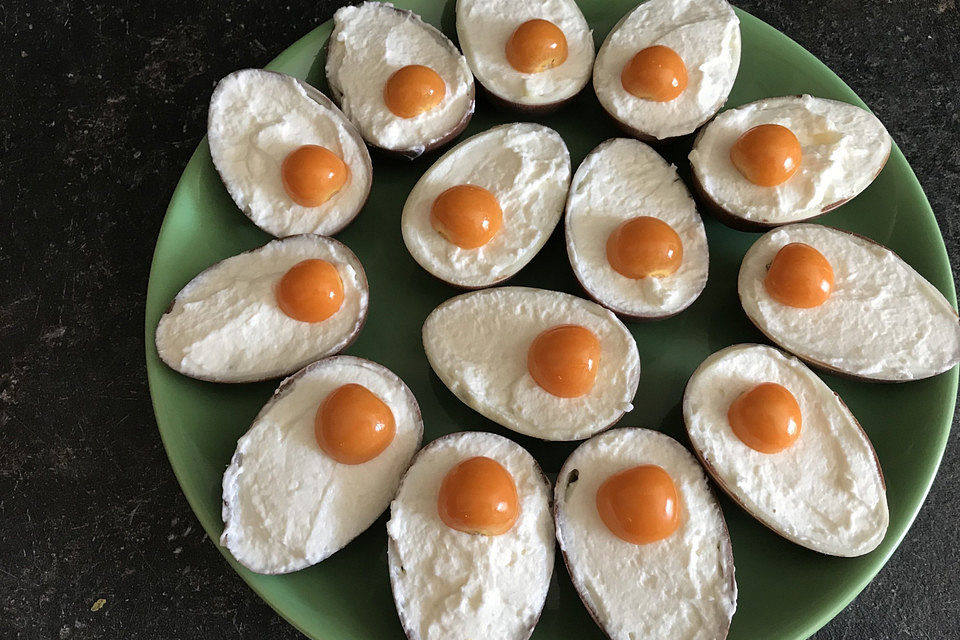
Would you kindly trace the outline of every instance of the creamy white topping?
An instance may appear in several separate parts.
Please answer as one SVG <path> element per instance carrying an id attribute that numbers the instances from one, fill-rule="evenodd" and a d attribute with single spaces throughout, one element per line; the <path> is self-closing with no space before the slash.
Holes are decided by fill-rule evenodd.
<path id="1" fill-rule="evenodd" d="M 645 429 L 612 429 L 585 442 L 572 453 L 561 469 L 555 491 L 557 510 L 557 539 L 563 551 L 572 579 L 585 602 L 611 640 L 669 639 L 710 640 L 724 637 L 736 608 L 737 593 L 731 547 L 723 517 L 699 464 L 687 450 L 666 435 Z M 674 482 L 680 500 L 680 525 L 673 534 L 657 542 L 641 545 L 631 544 L 614 535 L 601 520 L 596 505 L 596 493 L 602 483 L 615 473 L 646 463 L 662 467 Z"/>
<path id="2" fill-rule="evenodd" d="M 654 317 L 671 315 L 687 307 L 700 295 L 707 282 L 709 255 L 704 227 L 693 200 L 674 168 L 643 142 L 626 139 L 615 139 L 603 143 L 588 155 L 575 173 L 567 203 L 566 229 L 568 254 L 575 274 L 590 295 L 616 312 L 637 316 Z M 683 246 L 683 257 L 679 269 L 669 276 L 632 279 L 622 275 L 610 266 L 606 253 L 606 244 L 611 233 L 624 221 L 639 216 L 650 216 L 663 220 L 677 232 Z"/>
<path id="3" fill-rule="evenodd" d="M 799 361 L 764 345 L 734 345 L 709 356 L 694 372 L 684 394 L 683 409 L 689 437 L 724 488 L 755 517 L 781 535 L 801 545 L 830 555 L 855 556 L 870 552 L 883 540 L 889 520 L 886 495 L 874 450 L 852 413 L 828 386 Z M 791 446 L 775 454 L 760 453 L 746 445 L 733 433 L 726 416 L 730 406 L 739 395 L 765 381 L 779 384 L 791 391 L 801 409 L 801 434 Z"/>
<path id="4" fill-rule="evenodd" d="M 401 221 L 404 241 L 413 258 L 425 269 L 436 277 L 459 286 L 478 287 L 494 284 L 512 276 L 530 261 L 542 247 L 560 219 L 571 174 L 569 154 L 561 136 L 551 129 L 534 123 L 516 123 L 498 126 L 469 138 L 446 153 L 423 175 L 409 195 L 404 206 Z M 476 249 L 462 249 L 439 234 L 431 225 L 430 214 L 434 199 L 447 189 L 460 184 L 469 184 L 486 188 L 496 197 L 504 215 L 501 230 L 486 244 Z"/>
<path id="5" fill-rule="evenodd" d="M 448 300 L 429 315 L 423 326 L 424 349 L 431 366 L 447 387 L 465 403 L 486 417 L 514 431 L 548 440 L 573 440 L 586 437 L 613 424 L 629 409 L 639 383 L 640 365 L 636 344 L 631 334 L 613 313 L 589 301 L 565 293 L 522 287 L 501 287 L 464 294 Z M 580 325 L 592 331 L 600 341 L 601 355 L 595 384 L 588 394 L 576 398 L 561 398 L 548 393 L 533 380 L 527 368 L 527 354 L 531 343 L 543 330 L 565 324 Z"/>
<path id="6" fill-rule="evenodd" d="M 174 300 L 171 309 L 161 317 L 156 333 L 156 343 L 161 359 L 177 371 L 193 377 L 224 382 L 244 382 L 271 378 L 290 373 L 313 361 L 340 351 L 353 339 L 363 322 L 368 304 L 367 282 L 359 260 L 346 246 L 332 239 L 313 235 L 300 235 L 272 241 L 260 248 L 225 259 L 202 272 L 187 284 Z M 286 315 L 276 303 L 275 286 L 291 267 L 305 259 L 323 259 L 335 265 L 343 283 L 344 298 L 340 309 L 324 321 L 312 323 L 298 321 Z"/>
<path id="7" fill-rule="evenodd" d="M 211 98 L 208 126 L 208 138 L 213 162 L 233 200 L 260 228 L 278 237 L 303 233 L 334 234 L 351 221 L 365 202 L 371 186 L 372 170 L 368 152 L 356 129 L 327 98 L 304 82 L 283 74 L 256 69 L 247 69 L 232 73 L 220 81 Z M 303 145 L 321 145 L 341 158 L 350 170 L 349 180 L 329 201 L 317 207 L 304 207 L 293 201 L 282 186 L 281 165 L 288 154 Z"/>
<path id="8" fill-rule="evenodd" d="M 813 224 L 794 224 L 769 232 L 756 241 L 744 257 L 739 274 L 738 289 L 741 303 L 748 317 L 771 339 L 785 349 L 803 358 L 844 373 L 878 380 L 901 381 L 930 377 L 948 370 L 960 361 L 960 324 L 953 308 L 940 292 L 890 250 L 866 239 L 835 229 Z M 807 309 L 789 307 L 774 300 L 766 291 L 764 283 L 768 266 L 781 247 L 794 242 L 809 244 L 823 254 L 834 271 L 834 289 L 822 305 Z"/>
<path id="9" fill-rule="evenodd" d="M 399 616 L 410 637 L 422 640 L 444 640 L 455 638 L 493 640 L 520 640 L 528 637 L 542 610 L 554 564 L 553 522 L 549 504 L 549 485 L 530 454 L 514 442 L 490 433 L 471 432 L 444 436 L 424 448 L 416 457 L 391 505 L 391 518 L 387 525 L 390 575 Z M 511 474 L 516 485 L 520 505 L 518 520 L 508 532 L 497 536 L 469 534 L 449 528 L 439 518 L 437 506 L 439 488 L 446 473 L 457 463 L 475 456 L 488 456 L 503 465 Z"/>
<path id="10" fill-rule="evenodd" d="M 319 361 L 285 381 L 254 421 L 248 432 L 238 442 L 236 451 L 223 477 L 223 518 L 225 525 L 220 541 L 241 564 L 258 573 L 287 573 L 318 563 L 340 549 L 374 522 L 394 497 L 402 474 L 421 443 L 422 423 L 418 406 L 410 390 L 397 376 L 379 364 L 347 355 Z M 314 432 L 314 419 L 320 403 L 333 391 L 347 383 L 361 384 L 383 401 L 392 411 L 396 427 L 394 439 L 380 455 L 363 464 L 349 465 L 336 462 L 319 447 Z"/>
<path id="11" fill-rule="evenodd" d="M 730 214 L 752 221 L 781 224 L 817 216 L 836 205 L 856 196 L 870 184 L 885 164 L 891 150 L 891 139 L 882 123 L 868 111 L 846 103 L 804 95 L 765 99 L 726 111 L 718 116 L 704 129 L 689 156 L 693 172 L 709 197 Z M 778 124 L 788 128 L 795 134 L 801 146 L 802 158 L 799 169 L 786 181 L 774 187 L 757 186 L 744 177 L 730 160 L 730 148 L 743 133 L 760 124 Z"/>
<path id="12" fill-rule="evenodd" d="M 503 99 L 524 105 L 541 105 L 562 101 L 578 93 L 590 78 L 594 57 L 594 46 L 591 30 L 579 8 L 573 0 L 458 0 L 456 9 L 459 43 L 475 76 L 488 91 Z M 565 63 L 541 72 L 530 74 L 519 72 L 510 65 L 505 54 L 506 43 L 518 26 L 531 19 L 543 19 L 551 22 L 563 32 L 567 43 L 568 55 Z"/>
<path id="13" fill-rule="evenodd" d="M 654 138 L 663 139 L 691 133 L 719 110 L 726 100 L 737 76 L 741 47 L 739 21 L 729 3 L 724 0 L 649 0 L 640 4 L 623 18 L 609 34 L 598 52 L 593 75 L 593 83 L 599 101 L 612 116 L 626 125 Z M 624 67 L 638 51 L 655 45 L 662 45 L 672 49 L 683 59 L 688 75 L 688 87 L 676 98 L 667 102 L 656 102 L 635 97 L 623 88 L 620 75 Z"/>
<path id="14" fill-rule="evenodd" d="M 366 2 L 358 6 L 343 7 L 334 14 L 334 29 L 330 38 L 326 67 L 327 79 L 344 112 L 359 129 L 363 137 L 371 144 L 384 149 L 419 153 L 451 132 L 472 113 L 474 98 L 473 76 L 464 57 L 442 33 L 412 12 L 396 9 L 390 3 Z M 421 65 L 429 67 L 439 74 L 446 84 L 446 97 L 436 107 L 407 120 L 394 115 L 383 101 L 383 91 L 387 80 L 396 70 L 409 65 Z"/>

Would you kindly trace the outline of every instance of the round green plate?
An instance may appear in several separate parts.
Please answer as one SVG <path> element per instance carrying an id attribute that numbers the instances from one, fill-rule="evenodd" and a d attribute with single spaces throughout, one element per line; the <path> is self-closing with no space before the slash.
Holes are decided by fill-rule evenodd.
<path id="1" fill-rule="evenodd" d="M 848 404 L 873 441 L 886 478 L 891 519 L 886 539 L 875 552 L 855 560 L 826 557 L 785 542 L 722 497 L 733 545 L 740 596 L 729 638 L 800 638 L 812 634 L 838 612 L 868 583 L 892 553 L 914 518 L 934 477 L 950 429 L 958 378 L 956 369 L 934 379 L 899 385 L 872 385 L 823 376 Z M 163 310 L 181 287 L 206 266 L 270 240 L 237 210 L 215 173 L 205 140 L 190 160 L 173 195 L 155 249 L 146 304 L 146 360 L 156 418 L 169 458 L 187 499 L 212 540 L 220 535 L 221 477 L 239 438 L 278 383 L 221 385 L 190 380 L 162 365 L 154 349 L 154 328 Z M 483 429 L 507 435 L 529 449 L 553 478 L 576 443 L 542 443 L 499 428 L 460 403 L 431 372 L 421 346 L 420 328 L 429 311 L 457 291 L 435 281 L 412 260 L 401 241 L 400 209 L 414 183 L 437 155 L 412 162 L 374 158 L 374 185 L 364 212 L 338 238 L 357 253 L 369 276 L 371 301 L 368 323 L 348 352 L 380 362 L 398 374 L 412 388 L 423 410 L 426 442 L 452 430 Z M 740 259 L 757 235 L 732 231 L 707 216 L 705 222 L 711 250 L 710 280 L 700 300 L 677 317 L 657 323 L 631 325 L 644 368 L 634 409 L 620 424 L 653 427 L 680 438 L 682 430 L 680 404 L 683 386 L 696 366 L 709 354 L 732 343 L 763 340 L 741 312 L 735 288 Z M 327 640 L 402 638 L 388 583 L 383 517 L 355 541 L 320 565 L 286 576 L 255 576 L 226 555 L 233 568 L 278 612 L 310 637 Z M 954 289 L 945 248 L 929 204 L 902 153 L 896 147 L 880 176 L 861 196 L 821 219 L 825 223 L 860 233 L 891 247 L 955 303 Z M 743 53 L 739 76 L 728 103 L 732 106 L 769 96 L 804 93 L 862 104 L 855 94 L 823 64 L 783 34 L 741 11 Z M 581 604 L 562 563 L 558 562 L 542 617 L 533 638 L 603 638 Z M 560 132 L 569 146 L 574 166 L 599 142 L 616 135 L 589 88 L 558 113 L 539 120 Z M 564 250 L 561 223 L 546 246 L 512 283 L 579 293 Z M 268 66 L 323 86 L 323 60 L 318 56 L 332 28 L 328 21 L 294 44 Z M 635 0 L 579 0 L 598 43 Z M 453 1 L 409 0 L 401 3 L 454 37 Z M 482 98 L 465 136 L 520 117 L 496 110 Z M 689 139 L 662 150 L 685 173 Z"/>

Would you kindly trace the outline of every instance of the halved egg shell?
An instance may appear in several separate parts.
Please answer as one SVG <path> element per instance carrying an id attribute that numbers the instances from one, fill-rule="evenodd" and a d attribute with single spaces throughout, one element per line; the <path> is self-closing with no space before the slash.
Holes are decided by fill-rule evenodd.
<path id="1" fill-rule="evenodd" d="M 706 0 L 694 3 L 683 0 L 647 0 L 626 14 L 612 29 L 598 52 L 593 72 L 593 85 L 601 105 L 627 134 L 647 141 L 661 141 L 691 133 L 711 118 L 725 103 L 736 78 L 740 63 L 741 43 L 739 21 L 730 4 L 724 0 Z"/>
<path id="2" fill-rule="evenodd" d="M 764 99 L 722 112 L 701 131 L 689 155 L 695 189 L 719 220 L 734 228 L 749 231 L 761 231 L 781 225 L 810 219 L 831 211 L 853 198 L 869 186 L 885 165 L 891 150 L 891 139 L 882 123 L 867 110 L 843 102 L 805 95 Z M 765 128 L 781 135 L 758 136 Z"/>
<path id="3" fill-rule="evenodd" d="M 317 563 L 333 554 L 370 526 L 387 507 L 395 495 L 402 475 L 419 447 L 423 430 L 420 411 L 414 396 L 401 379 L 380 364 L 350 356 L 337 356 L 315 362 L 284 381 L 261 410 L 246 434 L 242 436 L 223 478 L 223 532 L 219 542 L 242 564 L 256 573 L 275 574 L 292 572 Z M 384 423 L 372 423 L 368 407 L 375 405 L 388 416 L 393 436 L 382 441 L 373 457 L 361 463 L 345 464 L 332 457 L 317 438 L 319 413 L 332 396 L 346 387 L 362 387 L 363 401 L 337 402 L 335 419 L 351 427 L 351 433 L 373 434 L 373 430 Z M 343 446 L 357 445 L 348 438 L 336 442 Z"/>
<path id="4" fill-rule="evenodd" d="M 285 74 L 257 69 L 245 69 L 230 74 L 219 82 L 211 98 L 208 119 L 208 139 L 213 163 L 234 202 L 258 227 L 277 237 L 306 233 L 333 235 L 348 225 L 365 205 L 372 184 L 372 165 L 368 151 L 357 129 L 327 97 L 306 82 Z"/>
<path id="5" fill-rule="evenodd" d="M 368 288 L 365 273 L 357 257 L 342 243 L 327 237 L 305 234 L 274 240 L 263 246 L 220 261 L 194 277 L 177 295 L 158 323 L 155 339 L 159 357 L 171 368 L 190 377 L 217 382 L 239 383 L 271 379 L 291 373 L 320 358 L 337 353 L 354 341 L 365 320 L 368 307 Z M 294 316 L 324 318 L 311 321 L 301 320 Z"/>
<path id="6" fill-rule="evenodd" d="M 533 258 L 546 242 L 561 217 L 571 174 L 569 153 L 563 139 L 552 129 L 533 123 L 515 123 L 497 126 L 469 138 L 448 151 L 421 177 L 407 198 L 401 217 L 402 235 L 409 252 L 422 267 L 440 280 L 462 288 L 479 288 L 499 283 L 514 275 Z M 448 214 L 440 210 L 442 193 L 447 198 L 454 190 L 472 190 Z M 445 222 L 445 214 L 454 218 Z"/>
<path id="7" fill-rule="evenodd" d="M 709 257 L 705 230 L 693 200 L 674 168 L 642 141 L 614 138 L 603 143 L 587 155 L 574 176 L 567 201 L 565 227 L 568 256 L 575 275 L 590 296 L 616 313 L 635 319 L 661 319 L 677 314 L 695 301 L 707 283 Z M 611 262 L 611 253 L 616 253 L 617 268 Z"/>
<path id="8" fill-rule="evenodd" d="M 725 638 L 736 608 L 737 593 L 732 548 L 723 515 L 697 460 L 678 442 L 659 432 L 637 428 L 617 428 L 589 439 L 574 450 L 561 469 L 554 492 L 556 535 L 573 583 L 591 616 L 612 640 L 633 640 L 641 638 Z"/>
<path id="9" fill-rule="evenodd" d="M 476 78 L 498 103 L 527 112 L 545 113 L 556 109 L 579 93 L 590 79 L 594 58 L 594 45 L 590 28 L 574 0 L 556 0 L 548 4 L 535 0 L 458 0 L 456 7 L 457 30 L 459 41 L 467 61 Z"/>
<path id="10" fill-rule="evenodd" d="M 463 294 L 444 302 L 429 315 L 423 325 L 423 342 L 428 361 L 439 378 L 460 400 L 489 419 L 517 432 L 546 440 L 573 440 L 585 438 L 615 424 L 632 405 L 640 377 L 640 361 L 634 337 L 612 312 L 592 302 L 565 293 L 524 287 L 501 287 Z M 537 341 L 542 337 L 551 332 L 553 340 Z"/>
<path id="11" fill-rule="evenodd" d="M 792 224 L 775 229 L 760 237 L 745 254 L 739 273 L 738 288 L 740 302 L 748 318 L 773 342 L 810 364 L 835 373 L 872 381 L 899 382 L 921 379 L 940 374 L 960 362 L 960 323 L 953 307 L 939 291 L 892 251 L 862 236 L 816 224 Z M 816 299 L 785 304 L 772 296 L 783 286 L 769 276 L 776 257 L 785 258 L 776 270 L 818 290 Z M 809 250 L 795 257 L 780 252 L 788 245 L 805 245 Z M 828 266 L 829 283 L 820 282 L 824 261 Z"/>
<path id="12" fill-rule="evenodd" d="M 360 5 L 343 7 L 334 14 L 334 28 L 327 45 L 326 76 L 332 96 L 369 145 L 400 156 L 414 158 L 451 140 L 465 128 L 474 111 L 474 79 L 465 58 L 445 35 L 410 11 L 396 8 L 388 3 L 364 2 Z"/>
<path id="13" fill-rule="evenodd" d="M 522 447 L 502 436 L 481 432 L 459 432 L 437 438 L 418 453 L 403 478 L 387 523 L 389 576 L 401 624 L 410 640 L 475 637 L 526 640 L 540 617 L 554 566 L 553 520 L 550 505 L 550 485 L 534 458 Z M 464 531 L 459 519 L 465 517 L 482 530 L 484 521 L 500 517 L 505 510 L 513 518 L 494 532 Z"/>
<path id="14" fill-rule="evenodd" d="M 877 548 L 886 533 L 889 517 L 884 480 L 874 449 L 857 420 L 835 392 L 798 360 L 766 345 L 738 344 L 721 350 L 708 357 L 693 373 L 684 392 L 683 409 L 684 419 L 693 449 L 717 484 L 736 502 L 774 532 L 795 543 L 821 553 L 847 557 L 863 555 Z M 786 390 L 787 402 L 798 410 L 799 419 L 784 408 L 783 398 L 755 395 L 758 388 L 772 384 Z M 744 402 L 742 414 L 735 417 L 733 405 Z"/>

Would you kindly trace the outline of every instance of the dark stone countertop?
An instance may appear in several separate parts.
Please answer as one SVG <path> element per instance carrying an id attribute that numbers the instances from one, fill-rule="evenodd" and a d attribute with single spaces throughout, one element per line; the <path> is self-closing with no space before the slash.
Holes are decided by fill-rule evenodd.
<path id="1" fill-rule="evenodd" d="M 177 177 L 205 129 L 207 101 L 215 80 L 237 68 L 262 65 L 333 12 L 336 2 L 132 2 L 116 4 L 13 0 L 0 5 L 3 78 L 0 82 L 0 401 L 0 638 L 296 638 L 299 634 L 247 588 L 208 541 L 179 490 L 160 443 L 151 408 L 143 362 L 143 312 L 148 270 L 156 236 Z M 912 164 L 937 214 L 954 265 L 960 264 L 960 17 L 955 0 L 816 2 L 812 0 L 747 0 L 739 4 L 798 41 L 836 71 L 878 113 Z M 937 480 L 913 528 L 888 565 L 854 603 L 817 635 L 821 639 L 940 638 L 958 634 L 960 590 L 960 455 L 955 428 Z"/>

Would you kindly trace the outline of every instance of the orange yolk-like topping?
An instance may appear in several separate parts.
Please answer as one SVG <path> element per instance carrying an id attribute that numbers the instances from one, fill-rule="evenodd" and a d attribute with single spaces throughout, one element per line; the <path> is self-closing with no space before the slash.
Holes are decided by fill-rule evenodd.
<path id="1" fill-rule="evenodd" d="M 729 423 L 734 433 L 744 444 L 757 451 L 764 453 L 776 453 L 785 449 L 793 444 L 799 435 L 802 422 L 800 407 L 792 393 L 784 387 L 775 383 L 762 383 L 741 394 L 731 405 L 727 415 Z"/>
<path id="2" fill-rule="evenodd" d="M 401 118 L 412 118 L 439 105 L 446 93 L 446 86 L 443 80 L 437 72 L 428 67 L 420 65 L 408 65 L 397 70 L 390 76 L 385 85 L 383 94 L 384 102 L 392 113 Z"/>
<path id="3" fill-rule="evenodd" d="M 731 147 L 730 158 L 733 164 L 746 179 L 759 186 L 776 186 L 788 180 L 799 168 L 802 158 L 801 146 L 795 134 L 788 128 L 775 124 L 764 124 L 752 128 L 741 135 Z"/>
<path id="4" fill-rule="evenodd" d="M 832 267 L 825 257 L 816 249 L 804 243 L 790 243 L 780 249 L 771 263 L 764 281 L 765 289 L 770 296 L 782 304 L 798 308 L 811 308 L 823 304 L 831 294 L 834 283 L 834 275 Z"/>
<path id="5" fill-rule="evenodd" d="M 534 19 L 523 23 L 515 30 L 506 43 L 505 52 L 508 61 L 513 68 L 522 73 L 532 74 L 541 72 L 563 64 L 568 55 L 567 41 L 562 30 L 550 21 L 539 19 Z"/>
<path id="6" fill-rule="evenodd" d="M 634 544 L 647 544 L 669 537 L 679 526 L 680 508 L 677 490 L 669 474 L 662 468 L 656 465 L 641 465 L 622 471 L 607 478 L 596 492 L 596 503 L 598 512 L 603 522 L 613 534 L 625 541 Z"/>
<path id="7" fill-rule="evenodd" d="M 657 102 L 668 102 L 679 96 L 687 86 L 688 78 L 686 67 L 681 57 L 671 48 L 659 44 L 639 51 L 624 67 L 621 73 L 621 84 L 627 92 L 639 98 Z"/>
<path id="8" fill-rule="evenodd" d="M 527 365 L 530 374 L 538 385 L 550 394 L 560 397 L 569 398 L 583 396 L 591 390 L 596 380 L 601 351 L 599 340 L 592 331 L 580 325 L 559 325 L 541 332 L 532 342 L 527 355 Z"/>
<path id="9" fill-rule="evenodd" d="M 297 263 L 286 272 L 278 284 L 275 294 L 278 305 L 285 314 L 294 319 L 305 322 L 319 322 L 328 318 L 338 311 L 342 305 L 344 296 L 343 283 L 335 266 L 325 260 L 317 259 L 309 259 Z"/>
<path id="10" fill-rule="evenodd" d="M 500 463 L 490 458 L 481 456 L 467 459 L 454 466 L 443 479 L 438 496 L 438 513 L 443 523 L 456 530 L 468 533 L 493 536 L 505 533 L 511 529 L 518 517 L 519 503 L 516 486 L 510 473 Z"/>
<path id="11" fill-rule="evenodd" d="M 664 277 L 676 272 L 682 262 L 683 248 L 680 237 L 670 225 L 659 219 L 647 216 L 641 216 L 623 222 L 611 232 L 606 245 L 606 253 L 608 261 L 613 269 L 628 278 L 637 279 L 648 277 Z"/>
<path id="12" fill-rule="evenodd" d="M 281 165 L 281 175 L 283 187 L 290 198 L 299 205 L 306 207 L 316 207 L 326 202 L 342 188 L 350 176 L 349 169 L 342 159 L 325 147 L 314 145 L 303 145 L 288 154 Z"/>
<path id="13" fill-rule="evenodd" d="M 336 389 L 323 400 L 315 416 L 315 437 L 321 449 L 339 463 L 353 465 L 367 462 L 382 453 L 393 440 L 396 430 L 395 420 L 391 409 L 377 396 L 365 387 L 357 384 L 346 384 Z"/>
<path id="14" fill-rule="evenodd" d="M 489 191 L 481 187 L 467 184 L 452 187 L 444 191 L 435 199 L 431 208 L 431 224 L 435 230 L 452 243 L 464 249 L 473 249 L 484 245 L 498 232 L 502 225 L 502 210 L 495 196 Z"/>

